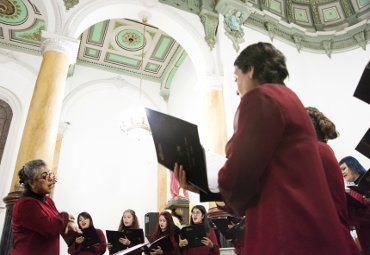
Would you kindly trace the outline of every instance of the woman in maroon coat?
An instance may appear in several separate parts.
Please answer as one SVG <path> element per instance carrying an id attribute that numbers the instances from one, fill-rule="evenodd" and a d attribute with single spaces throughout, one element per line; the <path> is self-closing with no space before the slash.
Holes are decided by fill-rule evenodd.
<path id="1" fill-rule="evenodd" d="M 350 220 L 350 224 L 355 228 L 362 251 L 362 255 L 370 255 L 370 199 L 364 197 L 360 194 L 352 190 L 349 190 L 349 196 L 358 201 L 363 205 L 362 207 L 354 206 L 348 202 L 348 207 Z M 342 171 L 343 176 L 347 182 L 354 182 L 355 184 L 358 182 L 362 175 L 366 173 L 365 169 L 358 161 L 358 160 L 351 156 L 347 156 L 339 161 L 339 164 Z"/>
<path id="2" fill-rule="evenodd" d="M 207 237 L 203 237 L 202 241 L 203 246 L 187 248 L 189 243 L 187 239 L 181 239 L 179 244 L 182 250 L 182 255 L 219 255 L 220 253 L 218 241 L 215 232 L 213 228 L 211 228 L 209 223 L 208 218 L 207 212 L 204 206 L 200 205 L 195 205 L 191 211 L 191 220 L 190 225 L 195 225 L 200 224 L 205 226 Z"/>
<path id="3" fill-rule="evenodd" d="M 18 173 L 20 181 L 19 182 L 24 185 L 25 190 L 23 196 L 14 205 L 12 213 L 12 224 L 13 244 L 10 255 L 32 255 L 36 254 L 41 255 L 58 255 L 60 252 L 60 234 L 69 230 L 77 231 L 77 227 L 73 222 L 73 217 L 65 212 L 58 212 L 53 201 L 47 194 L 50 194 L 56 182 L 56 179 L 43 160 L 33 160 L 26 163 Z"/>
<path id="4" fill-rule="evenodd" d="M 162 247 L 155 247 L 155 249 L 152 249 L 149 254 L 153 255 L 157 254 L 172 255 L 180 255 L 179 242 L 179 238 L 180 232 L 179 228 L 175 225 L 172 217 L 170 213 L 166 211 L 164 211 L 159 214 L 158 224 L 156 229 L 152 235 L 150 239 L 151 243 L 164 236 L 168 236 L 170 239 L 173 249 L 172 251 L 168 252 L 162 250 Z"/>
<path id="5" fill-rule="evenodd" d="M 234 215 L 246 215 L 246 224 L 242 254 L 251 255 L 314 255 L 347 255 L 352 253 L 348 244 L 329 189 L 319 151 L 315 131 L 304 107 L 295 93 L 284 85 L 284 81 L 288 74 L 284 55 L 269 43 L 258 43 L 249 46 L 240 53 L 235 62 L 235 77 L 237 85 L 237 92 L 240 96 L 241 100 L 235 116 L 234 133 L 226 146 L 227 160 L 218 175 L 219 188 L 225 204 Z M 184 169 L 175 166 L 180 183 L 186 178 Z"/>
<path id="6" fill-rule="evenodd" d="M 83 236 L 76 237 L 75 241 L 72 244 L 68 249 L 68 253 L 74 255 L 101 255 L 105 253 L 107 244 L 106 241 L 105 236 L 102 230 L 95 228 L 93 222 L 92 218 L 90 214 L 86 212 L 81 212 L 77 218 L 79 228 L 81 229 L 83 233 L 90 233 L 95 232 L 99 240 L 95 240 L 96 243 L 92 243 L 88 245 L 85 243 L 90 241 Z"/>
<path id="7" fill-rule="evenodd" d="M 306 109 L 311 119 L 317 135 L 319 150 L 322 160 L 328 185 L 335 205 L 338 216 L 342 224 L 342 229 L 347 240 L 348 245 L 351 247 L 351 255 L 356 255 L 360 254 L 350 233 L 350 225 L 345 193 L 345 188 L 342 173 L 334 153 L 330 146 L 327 143 L 327 141 L 337 138 L 339 134 L 336 130 L 335 124 L 316 108 L 314 107 L 307 107 Z"/>

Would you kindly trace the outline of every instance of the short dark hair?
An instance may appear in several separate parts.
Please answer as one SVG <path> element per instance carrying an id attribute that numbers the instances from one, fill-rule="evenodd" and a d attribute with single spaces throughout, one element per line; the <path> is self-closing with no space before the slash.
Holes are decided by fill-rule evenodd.
<path id="1" fill-rule="evenodd" d="M 259 42 L 248 46 L 241 52 L 234 62 L 234 66 L 240 69 L 244 73 L 250 70 L 252 66 L 254 69 L 254 74 L 253 79 L 257 80 L 261 84 L 265 83 L 269 83 L 284 84 L 285 78 L 289 76 L 289 74 L 286 65 L 286 60 L 284 55 L 270 43 Z"/>

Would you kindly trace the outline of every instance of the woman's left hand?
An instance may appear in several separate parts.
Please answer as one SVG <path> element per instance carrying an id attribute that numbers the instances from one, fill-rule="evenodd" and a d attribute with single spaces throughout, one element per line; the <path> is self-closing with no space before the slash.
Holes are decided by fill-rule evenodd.
<path id="1" fill-rule="evenodd" d="M 204 236 L 201 242 L 203 242 L 201 243 L 210 248 L 214 248 L 212 247 L 214 246 L 212 242 L 209 238 L 205 237 Z"/>
<path id="2" fill-rule="evenodd" d="M 84 237 L 82 236 L 78 237 L 77 237 L 75 241 L 77 244 L 81 244 L 84 240 Z"/>
<path id="3" fill-rule="evenodd" d="M 157 246 L 157 249 L 151 249 L 153 250 L 149 253 L 152 255 L 158 255 L 156 254 L 160 255 L 164 253 L 163 252 L 160 246 Z"/>

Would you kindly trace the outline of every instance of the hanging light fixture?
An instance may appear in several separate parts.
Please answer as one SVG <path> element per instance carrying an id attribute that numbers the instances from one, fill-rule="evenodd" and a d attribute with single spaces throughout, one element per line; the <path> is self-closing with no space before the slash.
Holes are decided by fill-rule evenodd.
<path id="1" fill-rule="evenodd" d="M 143 34 L 141 54 L 140 78 L 139 87 L 139 102 L 137 106 L 131 109 L 124 113 L 124 117 L 120 124 L 120 128 L 127 136 L 134 130 L 143 130 L 151 133 L 147 118 L 145 112 L 144 108 L 142 104 L 142 87 L 144 67 L 144 57 L 145 39 L 147 20 L 146 16 L 142 17 L 143 30 Z"/>

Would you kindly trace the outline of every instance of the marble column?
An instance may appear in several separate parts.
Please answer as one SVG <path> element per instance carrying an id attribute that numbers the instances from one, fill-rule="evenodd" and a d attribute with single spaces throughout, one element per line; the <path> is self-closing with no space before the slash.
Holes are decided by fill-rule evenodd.
<path id="1" fill-rule="evenodd" d="M 18 171 L 28 160 L 43 159 L 51 168 L 53 165 L 53 161 L 55 146 L 57 139 L 59 121 L 68 69 L 70 64 L 74 64 L 76 60 L 79 44 L 78 40 L 42 31 L 41 50 L 43 58 L 35 86 L 30 105 L 22 137 L 17 159 L 16 166 L 14 170 L 10 193 L 4 199 L 6 206 L 6 216 L 0 244 L 0 254 L 7 255 L 11 247 L 11 214 L 13 205 L 21 194 L 21 187 L 19 184 Z"/>

